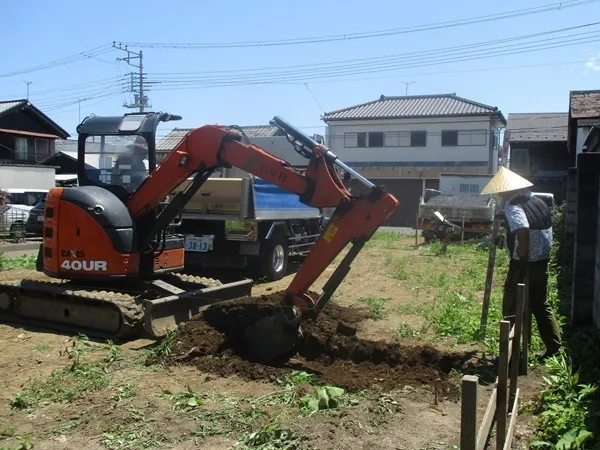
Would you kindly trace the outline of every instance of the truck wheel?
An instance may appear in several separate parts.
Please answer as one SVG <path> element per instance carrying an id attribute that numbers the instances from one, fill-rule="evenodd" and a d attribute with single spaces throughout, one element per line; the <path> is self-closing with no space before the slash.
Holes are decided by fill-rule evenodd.
<path id="1" fill-rule="evenodd" d="M 272 235 L 271 239 L 262 241 L 260 251 L 261 275 L 269 281 L 275 281 L 280 279 L 286 274 L 288 262 L 288 254 L 289 252 L 287 242 L 285 238 L 282 234 L 278 233 Z"/>

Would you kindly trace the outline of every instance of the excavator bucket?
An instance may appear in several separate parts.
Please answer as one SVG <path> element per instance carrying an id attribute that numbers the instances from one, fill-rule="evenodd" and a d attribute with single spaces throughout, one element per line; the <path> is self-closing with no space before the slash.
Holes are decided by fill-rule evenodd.
<path id="1" fill-rule="evenodd" d="M 296 348 L 302 337 L 302 332 L 298 322 L 291 322 L 279 308 L 273 315 L 262 319 L 245 329 L 246 344 L 246 350 L 251 359 L 255 360 L 261 363 L 268 363 L 278 359 L 286 359 L 292 356 L 295 352 Z"/>

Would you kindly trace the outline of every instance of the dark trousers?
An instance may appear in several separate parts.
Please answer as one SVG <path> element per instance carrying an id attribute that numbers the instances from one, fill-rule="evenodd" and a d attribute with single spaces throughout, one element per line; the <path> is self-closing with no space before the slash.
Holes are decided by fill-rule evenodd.
<path id="1" fill-rule="evenodd" d="M 561 345 L 560 331 L 556 320 L 547 299 L 548 265 L 548 260 L 543 261 L 531 262 L 526 266 L 529 272 L 529 309 L 536 320 L 540 336 L 545 346 L 547 351 L 552 353 L 558 350 Z M 519 268 L 519 263 L 515 261 L 511 260 L 504 288 L 503 307 L 503 315 L 505 318 L 510 317 L 512 323 L 516 314 L 516 305 L 517 287 L 518 283 L 525 283 L 525 270 Z"/>

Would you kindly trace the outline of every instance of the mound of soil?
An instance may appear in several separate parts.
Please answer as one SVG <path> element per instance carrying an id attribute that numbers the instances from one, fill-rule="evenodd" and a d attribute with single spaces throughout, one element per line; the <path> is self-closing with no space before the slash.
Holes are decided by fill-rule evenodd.
<path id="1" fill-rule="evenodd" d="M 369 313 L 363 309 L 344 307 L 329 303 L 316 318 L 309 318 L 302 322 L 303 336 L 297 348 L 298 353 L 291 358 L 266 365 L 254 362 L 246 350 L 244 332 L 246 327 L 265 317 L 272 315 L 282 298 L 282 292 L 255 298 L 247 298 L 211 306 L 180 328 L 175 338 L 174 350 L 171 360 L 175 362 L 187 361 L 192 363 L 205 372 L 223 376 L 235 375 L 248 380 L 267 379 L 274 380 L 293 370 L 306 370 L 317 374 L 323 383 L 339 386 L 353 392 L 367 388 L 396 389 L 405 385 L 431 385 L 455 393 L 454 383 L 448 383 L 448 374 L 454 369 L 461 368 L 470 355 L 443 352 L 430 346 L 403 346 L 393 342 L 363 340 L 356 337 L 356 328 L 361 321 L 369 317 Z"/>

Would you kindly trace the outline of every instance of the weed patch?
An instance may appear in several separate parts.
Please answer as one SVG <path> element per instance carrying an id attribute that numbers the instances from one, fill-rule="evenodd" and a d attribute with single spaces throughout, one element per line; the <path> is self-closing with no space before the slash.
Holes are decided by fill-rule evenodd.
<path id="1" fill-rule="evenodd" d="M 549 375 L 543 378 L 545 389 L 539 395 L 535 403 L 534 413 L 539 415 L 536 419 L 538 429 L 535 439 L 530 445 L 535 448 L 556 448 L 575 449 L 586 448 L 594 435 L 586 427 L 586 418 L 590 412 L 594 395 L 598 387 L 590 384 L 580 384 L 579 379 L 579 373 L 573 371 L 571 363 L 563 352 L 547 360 L 546 365 Z"/>
<path id="2" fill-rule="evenodd" d="M 82 397 L 89 392 L 106 388 L 110 381 L 103 368 L 94 364 L 80 363 L 67 369 L 54 371 L 47 379 L 29 381 L 23 390 L 15 395 L 10 402 L 11 409 L 19 410 L 40 408 L 51 403 L 70 403 Z"/>
<path id="3" fill-rule="evenodd" d="M 25 255 L 20 257 L 10 258 L 4 257 L 0 252 L 0 270 L 18 270 L 20 269 L 35 270 L 37 257 L 32 255 Z"/>
<path id="4" fill-rule="evenodd" d="M 381 319 L 385 316 L 384 311 L 384 305 L 391 300 L 390 298 L 384 297 L 364 297 L 359 299 L 359 302 L 366 304 L 370 309 L 376 319 Z"/>
<path id="5" fill-rule="evenodd" d="M 295 449 L 300 448 L 301 443 L 301 439 L 288 429 L 283 429 L 279 423 L 271 423 L 257 431 L 249 432 L 242 436 L 236 445 L 235 449 L 273 450 L 276 449 Z"/>

